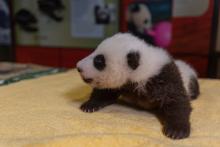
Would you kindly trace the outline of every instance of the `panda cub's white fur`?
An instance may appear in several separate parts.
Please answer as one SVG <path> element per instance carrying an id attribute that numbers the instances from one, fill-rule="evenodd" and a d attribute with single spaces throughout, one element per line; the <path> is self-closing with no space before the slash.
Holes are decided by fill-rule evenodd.
<path id="1" fill-rule="evenodd" d="M 176 64 L 178 68 L 182 78 L 184 86 L 189 97 L 190 96 L 191 98 L 190 85 L 191 79 L 193 78 L 197 79 L 197 74 L 193 68 L 191 66 L 180 60 L 175 60 L 175 64 Z"/>
<path id="2" fill-rule="evenodd" d="M 140 83 L 146 83 L 148 79 L 155 75 L 159 74 L 162 67 L 171 61 L 169 54 L 164 50 L 160 48 L 154 47 L 145 43 L 144 41 L 139 39 L 128 33 L 119 33 L 103 41 L 92 54 L 77 63 L 77 67 L 80 67 L 84 72 L 80 75 L 86 78 L 91 78 L 95 80 L 90 84 L 94 87 L 105 88 L 119 88 L 124 85 L 128 81 Z M 127 67 L 126 57 L 127 53 L 132 52 L 136 52 L 135 51 L 139 52 L 141 56 L 140 59 L 140 64 L 138 68 L 134 71 Z M 104 54 L 106 59 L 107 65 L 108 65 L 104 71 L 97 71 L 92 64 L 93 64 L 93 58 L 100 54 Z"/>
<path id="3" fill-rule="evenodd" d="M 128 33 L 119 33 L 109 38 L 108 38 L 101 43 L 93 53 L 84 59 L 77 63 L 77 67 L 79 67 L 84 71 L 81 75 L 85 78 L 91 78 L 95 80 L 90 84 L 94 87 L 103 88 L 119 88 L 125 84 L 129 80 L 138 83 L 136 90 L 144 93 L 145 88 L 144 86 L 147 81 L 152 77 L 159 74 L 164 65 L 171 62 L 171 58 L 165 50 L 158 47 L 152 46 L 139 39 Z M 176 60 L 175 63 L 177 66 L 181 75 L 187 94 L 190 96 L 190 88 L 189 90 L 190 80 L 192 77 L 197 78 L 196 72 L 188 65 L 184 62 L 180 60 Z M 137 51 L 141 54 L 140 63 L 139 67 L 134 71 L 127 67 L 125 59 L 126 59 L 126 54 L 132 51 Z M 105 70 L 101 72 L 96 70 L 93 65 L 93 58 L 99 54 L 105 54 L 106 62 L 107 66 Z"/>

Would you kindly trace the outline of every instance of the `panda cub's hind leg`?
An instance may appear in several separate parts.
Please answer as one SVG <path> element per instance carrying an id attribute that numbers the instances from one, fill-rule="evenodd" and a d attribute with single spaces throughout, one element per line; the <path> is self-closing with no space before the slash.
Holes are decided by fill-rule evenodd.
<path id="1" fill-rule="evenodd" d="M 162 109 L 161 107 L 160 113 L 162 114 L 163 120 L 162 120 L 164 124 L 163 128 L 163 132 L 166 136 L 171 138 L 174 139 L 182 139 L 188 137 L 190 134 L 190 124 L 189 119 L 191 111 L 192 110 L 190 105 L 189 102 L 190 101 L 184 101 L 184 100 L 180 102 L 173 102 L 167 105 L 165 105 Z"/>
<path id="2" fill-rule="evenodd" d="M 99 110 L 104 107 L 112 104 L 116 102 L 116 101 L 119 96 L 120 95 L 118 90 L 106 89 L 93 89 L 93 91 L 90 97 L 90 99 L 81 105 L 80 109 L 85 112 L 94 112 Z"/>

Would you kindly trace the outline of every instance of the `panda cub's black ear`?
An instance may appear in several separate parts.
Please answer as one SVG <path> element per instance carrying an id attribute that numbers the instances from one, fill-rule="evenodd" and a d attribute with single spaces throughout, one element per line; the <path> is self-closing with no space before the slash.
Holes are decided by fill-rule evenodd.
<path id="1" fill-rule="evenodd" d="M 139 66 L 140 55 L 139 52 L 135 51 L 132 51 L 128 53 L 127 56 L 127 63 L 130 68 L 134 70 L 137 69 L 138 65 Z"/>
<path id="2" fill-rule="evenodd" d="M 138 3 L 135 3 L 130 6 L 130 11 L 133 13 L 139 12 L 140 11 L 140 7 Z"/>

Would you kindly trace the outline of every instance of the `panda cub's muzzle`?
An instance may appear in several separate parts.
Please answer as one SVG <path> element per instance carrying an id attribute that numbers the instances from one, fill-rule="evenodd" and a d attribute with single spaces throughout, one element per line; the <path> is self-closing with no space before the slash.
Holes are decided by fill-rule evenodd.
<path id="1" fill-rule="evenodd" d="M 86 78 L 81 74 L 83 71 L 81 68 L 77 67 L 76 66 L 78 73 L 79 71 L 81 78 L 82 76 L 83 81 L 87 83 L 90 83 L 94 80 L 91 78 Z"/>
<path id="2" fill-rule="evenodd" d="M 85 79 L 87 78 L 83 78 L 83 81 L 87 83 L 90 83 L 94 80 L 90 78 Z"/>

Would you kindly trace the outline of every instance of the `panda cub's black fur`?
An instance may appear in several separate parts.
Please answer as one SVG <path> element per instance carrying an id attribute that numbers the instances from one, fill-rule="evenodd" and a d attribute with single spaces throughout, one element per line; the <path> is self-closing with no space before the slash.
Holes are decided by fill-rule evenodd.
<path id="1" fill-rule="evenodd" d="M 137 89 L 139 83 L 129 80 L 121 86 L 116 88 L 102 88 L 94 87 L 91 95 L 89 100 L 83 104 L 82 103 L 81 109 L 85 112 L 93 112 L 98 110 L 106 106 L 117 102 L 118 97 L 122 95 L 125 101 L 138 106 L 145 109 L 155 109 L 161 117 L 163 126 L 163 133 L 168 137 L 175 139 L 180 139 L 188 137 L 190 134 L 190 114 L 192 110 L 190 103 L 190 98 L 195 99 L 199 94 L 199 87 L 198 83 L 197 78 L 192 75 L 190 78 L 189 89 L 190 94 L 188 94 L 183 82 L 181 73 L 178 67 L 175 62 L 171 57 L 171 60 L 164 65 L 161 69 L 159 73 L 149 78 L 146 82 L 142 84 L 141 90 Z M 132 51 L 127 54 L 126 58 L 128 67 L 132 71 L 137 70 L 140 65 L 141 53 L 137 51 Z M 97 63 L 101 65 L 107 66 L 104 54 Z M 81 66 L 77 66 L 78 70 Z M 96 69 L 100 70 L 99 67 Z M 82 69 L 79 70 L 82 72 Z"/>

